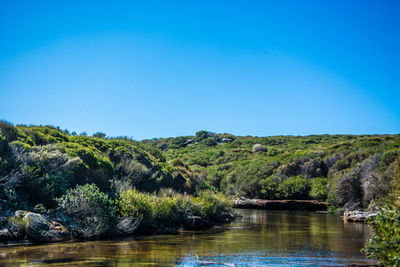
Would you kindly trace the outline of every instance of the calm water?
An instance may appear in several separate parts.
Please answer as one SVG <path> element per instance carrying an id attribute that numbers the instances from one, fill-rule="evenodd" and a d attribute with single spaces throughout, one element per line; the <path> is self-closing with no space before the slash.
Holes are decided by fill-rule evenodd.
<path id="1" fill-rule="evenodd" d="M 317 265 L 342 266 L 348 264 L 371 264 L 376 262 L 367 259 L 359 252 L 370 234 L 368 227 L 364 224 L 353 223 L 345 225 L 339 216 L 295 211 L 235 210 L 244 217 L 217 228 L 199 232 L 185 232 L 173 235 L 144 236 L 129 240 L 84 242 L 28 246 L 0 247 L 0 266 L 41 265 L 45 264 L 69 266 L 79 265 L 102 266 L 129 266 L 133 265 L 154 266 L 200 266 L 208 264 L 215 266 L 254 266 L 277 265 L 285 266 L 290 265 Z"/>

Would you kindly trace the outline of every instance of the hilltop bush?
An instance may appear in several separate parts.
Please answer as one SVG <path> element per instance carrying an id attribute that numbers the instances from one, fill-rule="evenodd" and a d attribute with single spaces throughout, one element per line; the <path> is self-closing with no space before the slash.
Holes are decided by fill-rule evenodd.
<path id="1" fill-rule="evenodd" d="M 12 124 L 5 121 L 0 121 L 0 135 L 2 135 L 5 139 L 6 141 L 11 142 L 17 139 L 18 133 L 17 128 L 12 125 Z"/>

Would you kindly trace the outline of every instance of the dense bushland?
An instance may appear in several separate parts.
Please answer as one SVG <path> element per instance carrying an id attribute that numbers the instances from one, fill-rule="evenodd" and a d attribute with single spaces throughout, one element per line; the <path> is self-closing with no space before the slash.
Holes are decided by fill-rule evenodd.
<path id="1" fill-rule="evenodd" d="M 390 184 L 394 176 L 394 163 L 396 156 L 400 154 L 400 135 L 322 135 L 300 136 L 244 137 L 200 131 L 194 136 L 155 139 L 141 141 L 147 144 L 151 144 L 163 151 L 168 162 L 179 160 L 179 164 L 192 172 L 191 184 L 198 190 L 211 189 L 222 192 L 228 196 L 235 197 L 242 196 L 252 198 L 279 199 L 287 198 L 292 199 L 314 199 L 327 202 L 333 207 L 340 207 L 348 210 L 374 208 L 376 202 L 386 196 L 391 188 Z M 214 142 L 205 141 L 213 138 Z"/>
<path id="2" fill-rule="evenodd" d="M 11 201 L 19 207 L 28 209 L 40 204 L 46 209 L 58 207 L 56 199 L 78 185 L 95 184 L 103 192 L 113 198 L 122 187 L 133 188 L 141 192 L 153 193 L 163 188 L 171 188 L 177 192 L 195 194 L 205 190 L 220 192 L 229 197 L 243 196 L 253 198 L 280 199 L 308 199 L 327 200 L 330 205 L 347 209 L 352 209 L 373 207 L 377 201 L 389 193 L 395 170 L 395 159 L 400 153 L 400 135 L 377 135 L 371 136 L 335 135 L 253 137 L 244 137 L 200 131 L 194 136 L 145 140 L 139 142 L 126 138 L 109 138 L 103 133 L 99 132 L 90 137 L 83 134 L 78 135 L 50 126 L 14 126 L 1 120 L 0 125 L 0 198 Z"/>
<path id="3" fill-rule="evenodd" d="M 221 194 L 197 191 L 190 168 L 178 160 L 167 162 L 164 153 L 151 144 L 138 142 L 127 138 L 107 138 L 105 134 L 99 132 L 90 137 L 84 134 L 78 135 L 50 126 L 14 126 L 8 122 L 0 121 L 0 199 L 17 209 L 53 214 L 59 212 L 72 218 L 78 237 L 89 238 L 109 235 L 114 232 L 120 220 L 125 217 L 133 218 L 142 225 L 151 225 L 148 230 L 157 230 L 167 225 L 179 227 L 189 226 L 196 219 L 206 224 L 221 221 L 230 209 L 231 203 Z"/>
<path id="4" fill-rule="evenodd" d="M 21 126 L 15 127 L 8 123 L 1 121 L 0 128 L 0 198 L 12 201 L 20 208 L 29 209 L 40 203 L 47 209 L 57 207 L 56 199 L 66 193 L 68 189 L 74 188 L 78 185 L 95 184 L 101 191 L 111 195 L 115 193 L 115 187 L 119 184 L 127 184 L 141 191 L 153 192 L 163 188 L 171 188 L 177 191 L 190 191 L 188 178 L 184 169 L 175 167 L 166 163 L 162 153 L 154 147 L 125 138 L 106 139 L 102 137 L 89 137 L 84 135 L 74 136 L 65 131 L 49 126 L 33 127 Z"/>
<path id="5" fill-rule="evenodd" d="M 372 227 L 375 233 L 364 251 L 370 256 L 378 258 L 384 264 L 399 264 L 399 238 L 398 234 L 400 207 L 400 135 L 327 135 L 259 137 L 237 136 L 200 131 L 194 136 L 145 140 L 140 142 L 124 137 L 110 138 L 99 132 L 90 137 L 85 134 L 78 135 L 52 126 L 16 126 L 0 120 L 0 204 L 16 209 L 21 209 L 50 214 L 66 214 L 74 223 L 80 237 L 91 238 L 115 233 L 115 229 L 122 229 L 120 233 L 130 233 L 134 230 L 157 231 L 161 229 L 199 226 L 199 221 L 203 224 L 224 221 L 231 208 L 228 198 L 239 197 L 274 199 L 313 199 L 327 202 L 332 208 L 380 210 Z M 8 219 L 11 231 L 23 235 L 24 222 L 21 217 L 12 216 Z"/>
<path id="6" fill-rule="evenodd" d="M 217 221 L 227 205 L 220 195 L 217 202 L 213 197 L 219 192 L 228 197 L 243 197 L 273 199 L 314 199 L 328 202 L 332 207 L 348 209 L 375 209 L 381 200 L 389 194 L 395 173 L 396 158 L 400 156 L 400 135 L 322 135 L 302 136 L 244 137 L 200 131 L 194 136 L 145 140 L 138 142 L 124 137 L 110 138 L 99 132 L 90 137 L 85 134 L 78 135 L 50 126 L 16 126 L 4 121 L 0 121 L 0 199 L 11 202 L 19 209 L 44 211 L 61 207 L 71 215 L 84 213 L 79 210 L 71 211 L 76 203 L 83 203 L 81 207 L 96 206 L 93 197 L 103 200 L 102 208 L 108 207 L 105 202 L 110 201 L 117 217 L 126 216 L 135 216 L 155 222 L 164 221 L 174 222 L 183 214 L 187 216 L 203 216 Z M 165 187 L 181 194 L 160 198 L 153 195 L 165 191 Z M 88 221 L 92 217 L 101 224 L 103 218 L 87 214 Z M 100 227 L 94 232 L 108 232 Z M 91 223 L 81 221 L 82 226 Z"/>

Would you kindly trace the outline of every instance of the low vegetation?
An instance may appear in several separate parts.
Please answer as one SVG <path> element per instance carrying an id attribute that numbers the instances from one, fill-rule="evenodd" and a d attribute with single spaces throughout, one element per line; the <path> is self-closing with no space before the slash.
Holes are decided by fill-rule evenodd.
<path id="1" fill-rule="evenodd" d="M 166 160 L 175 166 L 189 170 L 191 187 L 193 191 L 209 189 L 224 193 L 227 197 L 241 197 L 271 199 L 314 199 L 327 202 L 331 209 L 342 208 L 346 210 L 363 209 L 373 209 L 378 200 L 386 197 L 390 190 L 390 184 L 394 176 L 394 160 L 400 153 L 400 135 L 320 135 L 302 136 L 244 137 L 225 134 L 216 134 L 204 131 L 200 131 L 194 136 L 145 140 L 141 142 L 153 145 L 164 153 Z"/>
<path id="2" fill-rule="evenodd" d="M 365 252 L 387 264 L 398 264 L 399 249 L 398 244 L 399 210 L 399 181 L 400 135 L 325 135 L 260 137 L 238 136 L 200 131 L 193 136 L 144 140 L 139 142 L 125 137 L 110 138 L 104 133 L 99 132 L 90 137 L 83 133 L 78 135 L 52 126 L 16 126 L 0 120 L 0 199 L 19 209 L 40 212 L 59 210 L 71 217 L 81 228 L 83 237 L 107 235 L 124 218 L 136 218 L 142 225 L 151 225 L 154 231 L 166 226 L 183 227 L 199 217 L 205 223 L 223 221 L 231 206 L 229 198 L 241 197 L 271 199 L 313 199 L 327 202 L 331 210 L 338 209 L 350 210 L 359 209 L 380 210 L 373 227 L 375 233 Z M 17 228 L 23 224 L 16 219 L 10 222 Z M 381 204 L 388 200 L 389 195 L 391 205 Z"/>
<path id="3" fill-rule="evenodd" d="M 194 218 L 202 218 L 207 225 L 213 222 L 223 222 L 227 213 L 231 212 L 232 204 L 225 196 L 206 191 L 202 192 L 196 197 L 186 194 L 182 194 L 176 193 L 171 190 L 162 190 L 158 195 L 145 193 L 140 192 L 134 189 L 121 192 L 116 202 L 119 213 L 123 216 L 133 216 L 142 220 L 142 226 L 150 227 L 150 225 L 156 228 L 162 225 L 171 225 L 179 227 L 183 227 L 191 222 L 187 221 Z"/>

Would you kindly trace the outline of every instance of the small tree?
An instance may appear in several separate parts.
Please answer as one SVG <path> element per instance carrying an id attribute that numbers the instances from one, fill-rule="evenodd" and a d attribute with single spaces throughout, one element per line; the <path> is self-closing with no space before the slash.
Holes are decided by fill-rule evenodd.
<path id="1" fill-rule="evenodd" d="M 138 191 L 135 189 L 128 189 L 130 190 L 120 192 L 120 196 L 117 202 L 119 213 L 123 216 L 133 216 L 139 218 L 145 218 L 147 219 L 152 218 L 153 214 L 152 213 L 152 196 Z"/>
<path id="2" fill-rule="evenodd" d="M 213 136 L 213 133 L 208 131 L 202 130 L 197 132 L 196 133 L 196 140 L 199 141 L 203 140 L 209 137 Z"/>

